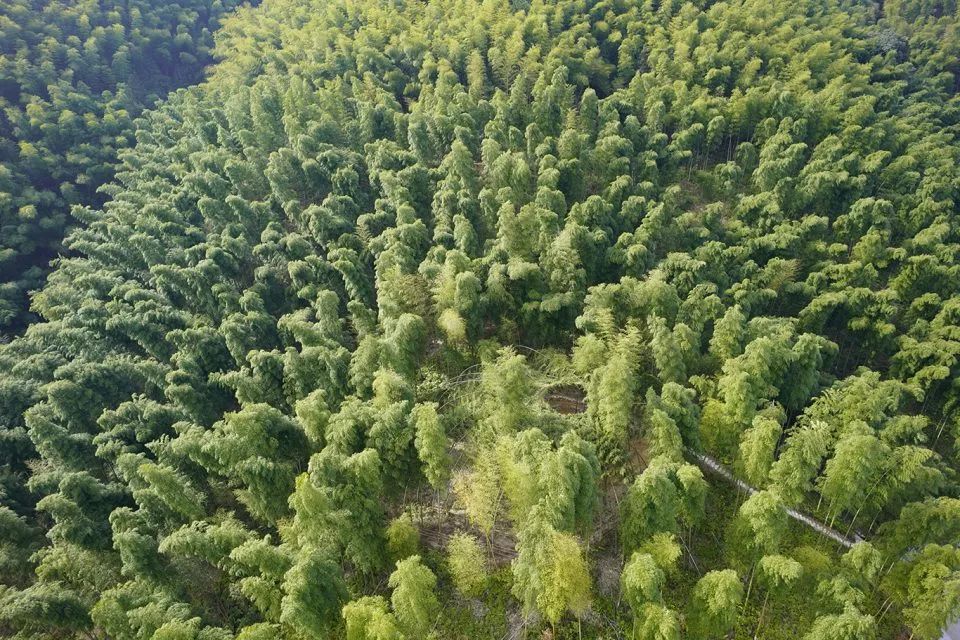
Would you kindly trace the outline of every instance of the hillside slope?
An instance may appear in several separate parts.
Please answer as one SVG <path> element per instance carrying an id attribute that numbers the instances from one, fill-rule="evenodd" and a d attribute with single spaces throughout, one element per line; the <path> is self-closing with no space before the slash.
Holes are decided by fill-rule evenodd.
<path id="1" fill-rule="evenodd" d="M 133 143 L 134 118 L 171 90 L 201 81 L 204 67 L 211 62 L 212 34 L 222 17 L 239 3 L 235 0 L 144 0 L 63 2 L 59 0 L 5 0 L 0 6 L 0 336 L 17 333 L 33 318 L 28 309 L 28 292 L 41 288 L 51 262 L 62 250 L 62 240 L 74 223 L 68 215 L 73 204 L 101 206 L 106 198 L 97 189 L 112 180 L 118 153 Z"/>
<path id="2" fill-rule="evenodd" d="M 392 2 L 269 0 L 231 16 L 216 37 L 220 62 L 204 85 L 178 92 L 146 115 L 102 208 L 81 208 L 63 258 L 32 305 L 44 319 L 0 350 L 0 632 L 19 638 L 203 639 L 582 637 L 682 638 L 933 639 L 960 607 L 960 491 L 957 459 L 960 333 L 957 104 L 950 54 L 956 7 L 929 3 L 839 4 L 831 0 L 632 3 L 614 0 Z M 692 452 L 707 452 L 761 492 L 749 496 L 697 468 Z M 786 508 L 798 509 L 863 542 L 848 550 L 787 518 Z"/>

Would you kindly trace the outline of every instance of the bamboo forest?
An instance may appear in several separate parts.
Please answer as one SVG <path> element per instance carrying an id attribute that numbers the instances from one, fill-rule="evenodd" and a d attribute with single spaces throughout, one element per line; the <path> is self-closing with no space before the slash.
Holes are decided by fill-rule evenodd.
<path id="1" fill-rule="evenodd" d="M 0 4 L 0 638 L 30 640 L 942 640 L 960 635 L 960 10 L 954 0 L 4 0 Z"/>

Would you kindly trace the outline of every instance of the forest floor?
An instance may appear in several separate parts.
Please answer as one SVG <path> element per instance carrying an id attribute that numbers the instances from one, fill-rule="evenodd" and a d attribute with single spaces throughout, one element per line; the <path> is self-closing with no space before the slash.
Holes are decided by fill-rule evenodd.
<path id="1" fill-rule="evenodd" d="M 416 497 L 416 518 L 425 552 L 439 569 L 439 585 L 444 612 L 440 637 L 453 640 L 488 638 L 495 640 L 626 640 L 630 635 L 631 612 L 620 598 L 619 580 L 624 558 L 619 540 L 620 504 L 631 480 L 643 472 L 650 458 L 645 438 L 637 436 L 629 441 L 624 478 L 605 481 L 587 548 L 593 573 L 594 599 L 591 608 L 581 621 L 569 617 L 552 629 L 537 617 L 525 617 L 512 591 L 511 561 L 516 557 L 516 538 L 506 517 L 500 519 L 486 538 L 470 525 L 465 512 L 457 507 L 451 489 L 440 500 L 434 492 Z M 686 608 L 697 580 L 710 571 L 729 568 L 728 530 L 742 502 L 758 490 L 736 478 L 726 466 L 710 456 L 689 452 L 688 460 L 700 466 L 708 482 L 705 517 L 695 531 L 681 531 L 678 537 L 684 556 L 664 591 L 665 604 L 682 613 Z M 735 640 L 795 640 L 804 634 L 818 614 L 815 601 L 769 595 L 755 583 L 741 609 L 740 621 L 731 638 Z M 831 565 L 861 537 L 845 535 L 809 514 L 788 508 L 789 525 L 781 553 Z M 465 598 L 457 593 L 444 569 L 448 538 L 461 530 L 475 533 L 486 545 L 491 576 L 487 590 L 479 598 Z M 541 399 L 555 414 L 575 418 L 586 411 L 586 391 L 567 376 L 556 377 L 543 371 Z M 879 618 L 879 638 L 893 640 L 905 637 L 900 617 L 882 614 L 883 606 L 876 593 L 870 593 L 865 610 Z M 477 379 L 476 372 L 469 369 L 460 372 L 453 388 L 462 394 Z M 809 575 L 804 592 L 815 592 L 818 576 Z M 751 568 L 737 567 L 745 582 Z"/>
<path id="2" fill-rule="evenodd" d="M 487 544 L 491 573 L 488 589 L 480 598 L 468 599 L 457 594 L 447 575 L 441 571 L 439 588 L 445 613 L 441 637 L 456 640 L 487 638 L 495 640 L 519 640 L 523 638 L 542 640 L 625 640 L 629 635 L 630 612 L 619 596 L 619 576 L 623 561 L 618 538 L 618 503 L 625 489 L 625 483 L 613 483 L 606 489 L 589 546 L 595 589 L 593 606 L 582 620 L 567 619 L 552 630 L 536 618 L 525 618 L 516 599 L 510 592 L 512 581 L 510 562 L 516 555 L 515 538 L 506 522 L 498 523 L 491 533 Z M 753 488 L 731 480 L 712 466 L 704 464 L 710 472 L 706 516 L 696 532 L 681 532 L 680 540 L 684 550 L 684 559 L 663 595 L 670 608 L 683 610 L 689 601 L 696 581 L 708 571 L 727 568 L 726 533 L 739 507 Z M 803 635 L 816 615 L 813 602 L 768 596 L 755 585 L 743 607 L 739 624 L 733 636 L 734 640 L 794 640 Z M 783 547 L 786 553 L 822 558 L 824 562 L 836 562 L 852 541 L 808 516 L 793 517 Z M 428 555 L 434 556 L 437 566 L 443 567 L 447 541 L 455 532 L 472 530 L 463 513 L 447 505 L 421 504 L 420 519 L 421 539 Z M 883 606 L 875 594 L 867 594 L 874 613 L 879 618 L 880 638 L 895 639 L 905 637 L 899 619 L 879 616 Z M 644 444 L 638 439 L 632 448 L 631 467 L 645 467 Z"/>

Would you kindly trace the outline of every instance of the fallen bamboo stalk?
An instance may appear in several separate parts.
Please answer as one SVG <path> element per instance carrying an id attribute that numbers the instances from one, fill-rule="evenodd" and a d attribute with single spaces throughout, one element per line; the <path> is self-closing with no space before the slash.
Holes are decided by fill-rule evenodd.
<path id="1" fill-rule="evenodd" d="M 784 507 L 785 512 L 793 519 L 804 524 L 822 535 L 831 539 L 847 548 L 851 548 L 855 544 L 864 540 L 858 535 L 851 539 L 816 519 L 795 509 Z M 690 453 L 700 466 L 718 475 L 751 495 L 760 491 L 745 482 L 735 477 L 731 471 L 715 459 L 709 456 L 691 451 Z"/>

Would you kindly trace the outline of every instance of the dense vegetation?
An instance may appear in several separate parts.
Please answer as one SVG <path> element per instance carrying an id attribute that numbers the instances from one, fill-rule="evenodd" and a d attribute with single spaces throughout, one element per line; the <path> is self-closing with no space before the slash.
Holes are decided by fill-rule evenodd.
<path id="1" fill-rule="evenodd" d="M 27 638 L 250 640 L 551 637 L 657 639 L 786 638 L 810 640 L 931 639 L 960 612 L 960 413 L 960 261 L 957 6 L 946 2 L 838 3 L 834 0 L 690 2 L 443 0 L 268 0 L 227 19 L 216 40 L 219 62 L 206 84 L 176 93 L 144 117 L 103 204 L 74 209 L 81 224 L 32 307 L 44 318 L 0 350 L 0 635 Z M 711 470 L 714 459 L 758 491 L 750 492 Z M 810 526 L 791 517 L 800 511 L 821 521 Z"/>
<path id="2" fill-rule="evenodd" d="M 19 329 L 27 319 L 27 292 L 40 287 L 47 272 L 47 263 L 58 254 L 68 223 L 69 207 L 78 204 L 101 206 L 105 198 L 97 189 L 112 179 L 118 153 L 132 142 L 132 119 L 169 90 L 199 81 L 204 66 L 211 61 L 212 31 L 224 13 L 238 3 L 234 0 L 83 0 L 4 0 L 0 5 L 0 332 Z"/>

